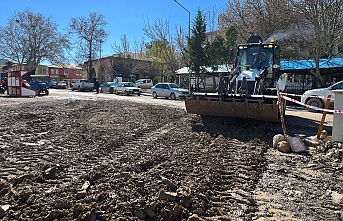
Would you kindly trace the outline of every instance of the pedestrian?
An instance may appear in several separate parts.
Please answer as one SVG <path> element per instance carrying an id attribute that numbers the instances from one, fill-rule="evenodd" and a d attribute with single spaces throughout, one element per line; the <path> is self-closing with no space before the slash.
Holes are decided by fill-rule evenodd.
<path id="1" fill-rule="evenodd" d="M 100 84 L 98 80 L 96 80 L 94 84 L 95 90 L 96 88 L 96 93 L 99 94 L 99 92 Z"/>

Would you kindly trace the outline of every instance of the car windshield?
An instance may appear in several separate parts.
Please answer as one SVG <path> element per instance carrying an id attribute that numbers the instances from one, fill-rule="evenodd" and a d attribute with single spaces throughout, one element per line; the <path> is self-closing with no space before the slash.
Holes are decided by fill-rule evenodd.
<path id="1" fill-rule="evenodd" d="M 111 85 L 109 86 L 114 86 L 118 83 L 113 82 L 109 84 Z"/>
<path id="2" fill-rule="evenodd" d="M 330 86 L 329 88 L 335 90 L 339 89 L 343 89 L 343 81 L 341 82 L 335 83 L 335 84 Z"/>
<path id="3" fill-rule="evenodd" d="M 67 84 L 63 81 L 59 81 L 61 82 L 58 82 L 58 84 Z"/>
<path id="4" fill-rule="evenodd" d="M 170 87 L 173 88 L 180 88 L 179 85 L 175 84 L 170 84 Z"/>
<path id="5" fill-rule="evenodd" d="M 134 84 L 130 82 L 131 83 L 124 83 L 124 87 L 135 87 L 135 85 Z"/>

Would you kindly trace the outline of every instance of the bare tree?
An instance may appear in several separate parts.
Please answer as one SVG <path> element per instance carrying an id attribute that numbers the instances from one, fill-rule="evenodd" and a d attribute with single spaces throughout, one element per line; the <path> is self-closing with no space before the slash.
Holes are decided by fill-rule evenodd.
<path id="1" fill-rule="evenodd" d="M 145 48 L 144 37 L 139 41 L 134 39 L 132 45 L 131 43 L 125 34 L 120 37 L 120 42 L 116 42 L 116 41 L 112 44 L 112 48 L 115 54 L 112 58 L 111 65 L 113 72 L 118 72 L 124 74 L 125 78 L 129 79 L 131 78 L 130 74 L 135 74 L 136 76 L 140 75 L 144 75 L 145 77 L 153 72 L 150 66 L 150 62 L 145 56 Z"/>
<path id="2" fill-rule="evenodd" d="M 178 36 L 181 38 L 174 38 L 170 31 L 170 25 L 169 21 L 165 21 L 158 19 L 151 25 L 148 21 L 145 25 L 143 29 L 145 35 L 151 39 L 151 43 L 147 44 L 146 54 L 153 59 L 153 62 L 156 68 L 160 69 L 163 75 L 173 78 L 169 80 L 173 80 L 175 71 L 178 66 L 178 59 L 176 51 L 182 43 L 181 35 Z M 181 32 L 178 33 L 181 34 Z"/>
<path id="3" fill-rule="evenodd" d="M 188 36 L 186 35 L 184 30 L 180 27 L 179 30 L 177 27 L 176 30 L 176 37 L 174 42 L 177 62 L 179 64 L 179 68 L 185 66 L 189 65 L 188 63 L 189 58 L 188 51 L 186 50 L 188 43 Z"/>
<path id="4" fill-rule="evenodd" d="M 46 60 L 52 63 L 61 63 L 66 61 L 64 50 L 69 48 L 69 42 L 66 36 L 58 32 L 58 27 L 56 23 L 51 20 L 51 18 L 47 18 L 39 13 L 35 14 L 28 10 L 24 10 L 23 12 L 14 13 L 12 17 L 9 21 L 8 26 L 4 28 L 0 27 L 0 56 L 21 64 L 26 63 L 29 69 L 33 69 L 42 62 Z"/>
<path id="5" fill-rule="evenodd" d="M 281 30 L 287 29 L 293 22 L 293 17 L 286 13 L 286 11 L 289 11 L 288 0 L 251 0 L 247 1 L 243 0 L 233 0 L 229 1 L 225 12 L 220 15 L 220 27 L 229 27 L 234 26 L 238 33 L 238 41 L 243 42 L 247 40 L 250 35 L 258 35 L 262 37 L 262 39 L 268 39 L 272 35 L 276 33 Z"/>
<path id="6" fill-rule="evenodd" d="M 91 12 L 88 17 L 82 17 L 72 18 L 67 31 L 71 34 L 74 34 L 78 37 L 75 41 L 77 46 L 76 48 L 77 54 L 79 58 L 87 59 L 89 62 L 88 71 L 90 79 L 92 76 L 91 72 L 93 67 L 92 60 L 96 58 L 101 49 L 101 44 L 105 41 L 109 34 L 105 29 L 107 22 L 106 23 L 105 18 L 102 14 L 95 12 Z"/>
<path id="7" fill-rule="evenodd" d="M 314 74 L 321 82 L 323 86 L 325 83 L 321 76 L 319 66 L 320 58 L 327 58 L 333 56 L 335 46 L 342 45 L 343 41 L 341 38 L 343 25 L 343 18 L 342 14 L 343 8 L 343 0 L 290 0 L 291 6 L 292 6 L 291 10 L 297 13 L 299 20 L 296 24 L 297 37 L 303 42 L 303 45 L 313 58 L 315 62 L 316 66 Z"/>
<path id="8" fill-rule="evenodd" d="M 243 42 L 247 39 L 249 35 L 259 35 L 264 39 L 275 37 L 279 41 L 283 48 L 283 58 L 297 58 L 314 59 L 316 64 L 316 69 L 313 74 L 323 83 L 319 68 L 319 64 L 320 58 L 328 58 L 334 56 L 338 52 L 337 48 L 342 45 L 343 7 L 343 0 L 251 0 L 247 1 L 243 0 L 230 0 L 226 10 L 221 16 L 221 20 L 222 26 L 233 24 L 238 32 L 239 41 Z"/>
<path id="9" fill-rule="evenodd" d="M 125 34 L 120 37 L 120 42 L 116 42 L 116 41 L 112 44 L 112 48 L 115 53 L 114 57 L 113 58 L 112 67 L 116 72 L 120 72 L 128 76 L 126 77 L 130 79 L 130 74 L 135 72 L 135 71 L 139 68 L 135 66 L 135 64 L 134 60 L 137 59 L 137 54 L 131 51 L 132 49 L 130 43 L 130 42 L 127 37 L 126 34 Z"/>

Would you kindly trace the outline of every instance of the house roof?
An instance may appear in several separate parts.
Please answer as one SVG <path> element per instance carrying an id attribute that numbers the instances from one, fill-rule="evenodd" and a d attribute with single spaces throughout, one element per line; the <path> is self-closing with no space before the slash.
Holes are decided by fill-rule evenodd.
<path id="1" fill-rule="evenodd" d="M 314 60 L 281 60 L 281 67 L 280 69 L 284 71 L 289 70 L 305 70 L 314 69 L 316 66 Z M 330 58 L 326 59 L 320 59 L 319 69 L 326 69 L 343 68 L 343 58 Z"/>
<path id="2" fill-rule="evenodd" d="M 78 66 L 69 64 L 56 64 L 52 65 L 48 65 L 49 68 L 58 68 L 73 69 L 77 69 L 82 70 L 82 68 Z"/>

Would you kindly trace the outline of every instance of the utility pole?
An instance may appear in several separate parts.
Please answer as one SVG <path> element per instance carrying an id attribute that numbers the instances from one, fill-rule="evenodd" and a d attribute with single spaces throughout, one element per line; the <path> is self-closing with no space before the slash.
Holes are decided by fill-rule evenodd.
<path id="1" fill-rule="evenodd" d="M 173 1 L 175 2 L 186 11 L 188 12 L 188 41 L 189 41 L 191 36 L 190 35 L 190 11 L 187 9 L 176 0 Z M 188 88 L 189 86 L 189 90 L 191 93 L 191 77 L 190 62 L 190 53 L 189 55 L 188 62 L 187 66 L 188 64 L 189 74 L 189 83 Z"/>

